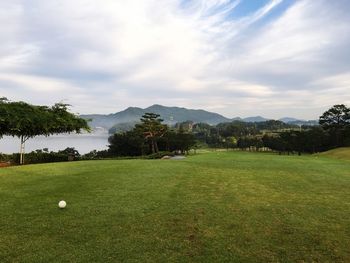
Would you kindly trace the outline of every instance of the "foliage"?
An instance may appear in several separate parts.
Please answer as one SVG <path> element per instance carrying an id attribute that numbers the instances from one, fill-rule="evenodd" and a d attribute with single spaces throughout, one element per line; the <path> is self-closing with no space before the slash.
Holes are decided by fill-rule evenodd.
<path id="1" fill-rule="evenodd" d="M 82 119 L 75 115 L 68 112 L 67 104 L 58 103 L 51 107 L 33 105 L 22 102 L 4 102 L 0 102 L 1 130 L 1 135 L 7 135 L 20 137 L 22 136 L 30 138 L 40 135 L 44 135 L 47 136 L 58 133 L 75 132 L 79 133 L 81 129 L 90 130 L 86 120 Z M 6 124 L 6 129 L 2 127 Z"/>
<path id="2" fill-rule="evenodd" d="M 156 157 L 161 158 L 163 154 L 156 154 L 161 151 L 172 152 L 177 151 L 183 153 L 188 152 L 196 143 L 195 139 L 192 133 L 188 131 L 184 131 L 183 126 L 179 126 L 179 128 L 171 130 L 168 126 L 162 124 L 162 121 L 157 114 L 148 113 L 143 116 L 140 124 L 137 124 L 133 130 L 119 133 L 117 133 L 109 137 L 109 149 L 108 151 L 111 156 L 138 156 L 151 154 L 151 158 Z"/>
<path id="3" fill-rule="evenodd" d="M 58 103 L 51 107 L 33 105 L 23 102 L 10 102 L 4 99 L 0 99 L 0 136 L 7 135 L 21 137 L 21 150 L 20 154 L 21 158 L 20 162 L 22 165 L 23 161 L 24 143 L 30 138 L 40 135 L 48 136 L 53 134 L 75 132 L 80 133 L 81 129 L 88 131 L 90 130 L 87 121 L 69 112 L 67 104 Z"/>
<path id="4" fill-rule="evenodd" d="M 321 126 L 298 126 L 284 123 L 280 121 L 270 120 L 264 122 L 254 123 L 250 123 L 239 121 L 235 121 L 227 123 L 223 123 L 213 126 L 203 123 L 194 124 L 188 121 L 176 124 L 174 129 L 169 129 L 162 125 L 162 121 L 157 114 L 149 114 L 144 116 L 141 124 L 137 125 L 133 131 L 115 135 L 110 140 L 111 145 L 110 149 L 112 153 L 121 156 L 131 155 L 131 156 L 148 154 L 157 152 L 158 150 L 186 152 L 197 145 L 201 145 L 216 148 L 233 148 L 237 147 L 241 149 L 258 150 L 263 148 L 263 150 L 270 149 L 274 151 L 292 153 L 314 153 L 328 150 L 338 146 L 343 146 L 350 145 L 350 125 L 349 114 L 350 110 L 345 105 L 336 105 L 319 117 Z M 144 141 L 142 144 L 142 137 Z"/>
<path id="5" fill-rule="evenodd" d="M 317 127 L 312 127 L 308 130 L 294 131 L 285 131 L 271 136 L 266 134 L 262 139 L 265 146 L 275 151 L 292 153 L 293 152 L 298 152 L 299 154 L 303 152 L 308 153 L 313 153 L 327 150 L 329 147 L 329 137 L 328 133 L 321 128 L 316 126 Z"/>
<path id="6" fill-rule="evenodd" d="M 145 155 L 145 159 L 160 159 L 164 157 L 165 156 L 174 156 L 174 153 L 173 152 L 165 151 L 159 151 L 159 152 L 147 155 L 146 157 Z"/>
<path id="7" fill-rule="evenodd" d="M 66 149 L 59 151 L 58 152 L 58 153 L 67 155 L 68 156 L 72 156 L 76 158 L 79 158 L 80 156 L 79 152 L 73 147 L 67 147 Z"/>
<path id="8" fill-rule="evenodd" d="M 343 105 L 335 105 L 320 117 L 320 126 L 298 126 L 284 123 L 280 121 L 271 120 L 257 123 L 250 123 L 239 121 L 235 121 L 227 123 L 221 123 L 215 126 L 200 124 L 194 124 L 192 130 L 195 137 L 200 143 L 217 148 L 229 148 L 237 147 L 241 149 L 257 149 L 266 147 L 278 152 L 297 153 L 301 154 L 302 152 L 309 153 L 324 151 L 341 146 L 350 146 L 350 109 Z M 238 143 L 226 143 L 235 141 Z"/>
<path id="9" fill-rule="evenodd" d="M 264 134 L 270 132 L 280 132 L 286 130 L 290 130 L 299 129 L 299 127 L 295 125 L 286 124 L 280 121 L 268 120 L 268 121 L 252 123 L 250 122 L 236 121 L 224 123 L 221 123 L 215 126 L 211 126 L 207 124 L 194 124 L 192 131 L 198 141 L 207 145 L 211 147 L 220 148 L 233 148 L 235 147 L 246 148 L 250 146 L 255 146 Z M 261 145 L 256 145 L 259 147 Z"/>
<path id="10" fill-rule="evenodd" d="M 84 160 L 96 160 L 108 158 L 112 157 L 110 151 L 106 150 L 96 151 L 98 150 L 93 150 L 81 156 L 81 159 Z"/>
<path id="11" fill-rule="evenodd" d="M 331 128 L 339 129 L 344 127 L 348 125 L 350 125 L 350 108 L 346 107 L 343 103 L 339 105 L 335 105 L 331 108 L 325 112 L 320 117 L 319 121 L 320 125 L 326 129 L 333 129 Z"/>
<path id="12" fill-rule="evenodd" d="M 185 132 L 185 131 L 181 129 L 179 130 L 168 130 L 160 141 L 159 144 L 160 144 L 160 148 L 167 151 L 178 151 L 182 153 L 188 152 L 196 143 L 195 139 L 192 133 L 190 132 Z"/>
<path id="13" fill-rule="evenodd" d="M 252 136 L 245 136 L 247 137 L 242 137 L 238 139 L 237 143 L 237 147 L 242 149 L 251 148 L 249 147 L 262 148 L 264 145 L 262 140 L 260 137 Z"/>
<path id="14" fill-rule="evenodd" d="M 135 130 L 125 132 L 123 133 L 117 133 L 109 137 L 109 151 L 111 155 L 120 156 L 138 156 L 143 155 L 144 151 L 148 150 L 144 148 L 144 139 L 142 135 L 139 131 L 134 129 Z"/>
<path id="15" fill-rule="evenodd" d="M 340 105 L 335 105 L 320 116 L 319 122 L 322 127 L 329 132 L 331 137 L 333 138 L 332 142 L 332 146 L 337 147 L 346 146 L 350 137 L 350 109 L 343 104 L 338 104 Z"/>
<path id="16" fill-rule="evenodd" d="M 108 133 L 111 134 L 119 133 L 124 132 L 131 131 L 135 126 L 135 125 L 139 123 L 140 122 L 126 122 L 124 123 L 120 123 L 116 124 L 108 130 Z"/>
<path id="17" fill-rule="evenodd" d="M 134 128 L 144 136 L 145 140 L 149 142 L 150 148 L 152 153 L 157 153 L 159 150 L 158 146 L 158 142 L 159 138 L 163 137 L 166 132 L 168 128 L 168 126 L 164 124 L 162 124 L 163 120 L 161 119 L 159 114 L 150 113 L 146 113 L 142 116 L 141 121 L 141 123 L 136 125 Z"/>
<path id="18" fill-rule="evenodd" d="M 43 150 L 39 149 L 23 155 L 26 161 L 26 164 L 50 163 L 53 162 L 65 162 L 71 160 L 80 160 L 80 155 L 78 151 L 74 148 L 67 148 L 63 150 L 56 152 L 52 151 L 50 152 Z M 19 153 L 16 153 L 12 154 L 1 154 L 0 157 L 0 161 L 5 162 L 9 162 L 12 164 L 20 164 L 20 155 Z"/>

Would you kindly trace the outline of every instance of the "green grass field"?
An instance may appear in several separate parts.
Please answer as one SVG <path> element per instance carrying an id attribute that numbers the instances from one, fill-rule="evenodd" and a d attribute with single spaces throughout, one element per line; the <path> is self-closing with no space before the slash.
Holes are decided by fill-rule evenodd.
<path id="1" fill-rule="evenodd" d="M 178 262 L 350 262 L 350 162 L 318 156 L 282 156 L 270 154 L 235 152 L 214 152 L 192 156 L 184 160 L 129 160 L 91 161 L 24 166 L 0 169 L 0 262 Z M 58 200 L 67 200 L 67 208 L 62 210 L 57 207 Z"/>
<path id="2" fill-rule="evenodd" d="M 343 148 L 338 148 L 328 151 L 318 154 L 318 156 L 323 156 L 328 157 L 345 160 L 349 160 L 350 162 L 350 147 L 341 147 Z"/>

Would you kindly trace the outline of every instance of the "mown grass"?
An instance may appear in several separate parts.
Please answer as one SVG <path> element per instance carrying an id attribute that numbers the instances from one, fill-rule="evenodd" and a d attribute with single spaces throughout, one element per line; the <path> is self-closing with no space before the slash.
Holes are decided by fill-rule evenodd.
<path id="1" fill-rule="evenodd" d="M 317 154 L 319 156 L 328 157 L 345 160 L 349 160 L 350 162 L 350 147 L 341 147 L 343 148 L 338 148 L 334 149 L 324 152 Z"/>
<path id="2" fill-rule="evenodd" d="M 231 152 L 215 152 L 192 156 L 184 160 L 124 160 L 92 161 L 25 166 L 0 169 L 0 262 L 350 262 L 350 162 L 311 156 L 281 156 L 270 154 Z M 58 200 L 66 199 L 68 207 L 61 211 L 57 206 Z"/>

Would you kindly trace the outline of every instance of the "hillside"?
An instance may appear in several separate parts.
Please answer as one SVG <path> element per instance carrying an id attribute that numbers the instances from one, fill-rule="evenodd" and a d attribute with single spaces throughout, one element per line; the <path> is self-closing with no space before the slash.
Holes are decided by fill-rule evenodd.
<path id="1" fill-rule="evenodd" d="M 343 148 L 338 148 L 334 149 L 324 152 L 317 154 L 317 156 L 323 156 L 337 159 L 348 160 L 350 161 L 350 147 L 341 147 Z"/>
<path id="2" fill-rule="evenodd" d="M 253 117 L 248 117 L 243 119 L 244 122 L 264 122 L 268 120 L 270 120 L 261 116 L 255 116 Z"/>
<path id="3" fill-rule="evenodd" d="M 232 118 L 231 119 L 217 113 L 207 111 L 199 109 L 190 109 L 179 107 L 169 107 L 156 104 L 146 108 L 130 107 L 122 111 L 112 114 L 105 115 L 99 114 L 81 115 L 82 118 L 91 119 L 90 125 L 92 128 L 101 127 L 107 130 L 113 127 L 113 130 L 121 130 L 125 127 L 130 127 L 139 121 L 142 115 L 148 112 L 159 114 L 166 124 L 172 125 L 179 122 L 192 121 L 196 123 L 206 123 L 211 125 L 215 125 L 219 123 L 229 122 L 237 120 L 247 122 L 263 122 L 271 119 L 260 116 L 242 118 L 238 117 Z M 314 125 L 317 121 L 306 121 L 288 117 L 279 119 L 286 123 L 298 125 Z"/>
<path id="4" fill-rule="evenodd" d="M 108 129 L 112 127 L 117 124 L 124 123 L 134 123 L 139 121 L 141 117 L 144 113 L 149 112 L 159 114 L 166 124 L 174 124 L 178 122 L 183 122 L 189 120 L 195 122 L 204 122 L 213 125 L 217 124 L 221 122 L 226 122 L 231 120 L 217 113 L 210 112 L 203 110 L 199 110 L 189 109 L 177 107 L 168 107 L 160 105 L 153 105 L 144 109 L 136 107 L 130 107 L 125 110 L 118 112 L 114 114 L 104 115 L 81 115 L 82 118 L 88 119 L 92 119 L 90 125 L 93 127 L 102 127 Z"/>

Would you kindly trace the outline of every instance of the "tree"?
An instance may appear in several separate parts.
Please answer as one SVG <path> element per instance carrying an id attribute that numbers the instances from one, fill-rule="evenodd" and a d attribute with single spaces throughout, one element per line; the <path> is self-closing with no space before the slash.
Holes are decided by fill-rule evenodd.
<path id="1" fill-rule="evenodd" d="M 141 124 L 136 124 L 136 129 L 142 133 L 146 141 L 148 141 L 150 145 L 152 153 L 156 153 L 159 151 L 157 142 L 159 138 L 163 137 L 166 132 L 168 128 L 167 125 L 162 124 L 163 119 L 158 118 L 161 116 L 158 114 L 150 113 L 146 113 L 142 116 L 141 120 Z"/>
<path id="2" fill-rule="evenodd" d="M 323 151 L 328 150 L 330 144 L 329 141 L 329 136 L 327 132 L 319 126 L 315 126 L 317 127 L 312 127 L 309 129 L 301 132 L 301 147 L 303 152 L 314 153 Z"/>
<path id="3" fill-rule="evenodd" d="M 334 143 L 336 147 L 343 146 L 344 144 L 345 138 L 349 136 L 350 126 L 350 109 L 343 104 L 338 104 L 340 105 L 335 105 L 331 108 L 322 114 L 319 119 L 319 123 L 325 130 L 329 132 L 331 136 L 335 139 Z"/>
<path id="4" fill-rule="evenodd" d="M 87 121 L 69 112 L 67 104 L 58 103 L 51 107 L 33 105 L 23 102 L 9 102 L 5 100 L 0 100 L 0 128 L 1 130 L 0 135 L 16 136 L 20 138 L 20 164 L 24 163 L 23 155 L 25 148 L 25 142 L 30 138 L 41 135 L 48 136 L 54 134 L 75 132 L 80 133 L 81 129 L 88 131 L 90 131 Z"/>
<path id="5" fill-rule="evenodd" d="M 280 135 L 276 134 L 271 134 L 269 135 L 265 134 L 262 139 L 264 146 L 269 148 L 275 151 L 277 151 L 281 154 L 282 152 L 286 151 L 287 146 L 285 141 L 281 139 Z"/>
<path id="6" fill-rule="evenodd" d="M 134 129 L 134 130 L 121 133 L 117 133 L 111 136 L 110 136 L 108 140 L 110 144 L 109 147 L 109 152 L 111 155 L 118 156 L 138 156 L 143 154 L 143 151 L 144 139 L 142 135 Z"/>
<path id="7" fill-rule="evenodd" d="M 325 112 L 323 114 L 319 119 L 319 122 L 322 127 L 326 129 L 333 128 L 341 128 L 347 125 L 350 125 L 350 108 L 348 108 L 343 104 L 338 104 L 340 105 L 335 105 L 331 108 Z"/>
<path id="8" fill-rule="evenodd" d="M 7 99 L 3 97 L 4 98 L 0 98 L 0 138 L 3 138 L 1 137 L 9 132 L 9 126 L 8 109 L 7 104 L 8 100 Z"/>
<path id="9" fill-rule="evenodd" d="M 182 129 L 177 130 L 167 131 L 165 135 L 164 134 L 165 147 L 161 144 L 160 148 L 169 151 L 179 151 L 182 153 L 189 152 L 189 151 L 196 143 L 196 141 L 194 135 L 190 132 L 186 132 Z"/>

